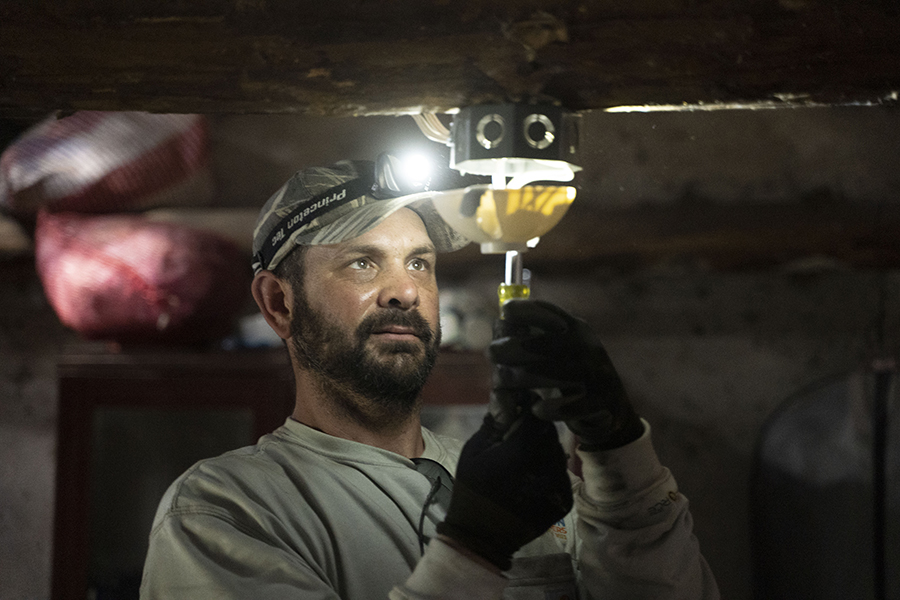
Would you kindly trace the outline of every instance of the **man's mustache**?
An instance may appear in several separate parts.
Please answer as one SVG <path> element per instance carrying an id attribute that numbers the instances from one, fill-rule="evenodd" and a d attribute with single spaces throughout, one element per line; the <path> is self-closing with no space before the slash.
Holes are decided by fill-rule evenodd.
<path id="1" fill-rule="evenodd" d="M 410 329 L 412 333 L 427 344 L 433 342 L 434 334 L 425 318 L 417 311 L 399 311 L 392 310 L 388 311 L 375 313 L 365 318 L 357 329 L 357 336 L 360 341 L 364 340 L 376 332 L 390 326 L 398 326 Z"/>

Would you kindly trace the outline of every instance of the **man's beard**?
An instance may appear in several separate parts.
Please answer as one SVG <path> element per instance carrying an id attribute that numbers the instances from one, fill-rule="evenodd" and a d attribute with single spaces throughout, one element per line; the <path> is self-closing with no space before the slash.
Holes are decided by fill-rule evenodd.
<path id="1" fill-rule="evenodd" d="M 311 308 L 302 289 L 295 293 L 294 317 L 291 324 L 292 346 L 299 364 L 316 375 L 323 392 L 334 402 L 334 408 L 344 415 L 366 425 L 383 428 L 404 423 L 419 407 L 419 395 L 435 363 L 440 345 L 440 328 L 434 333 L 418 311 L 383 309 L 366 317 L 352 334 L 326 319 L 321 313 Z M 376 349 L 367 344 L 373 333 L 390 325 L 407 327 L 420 341 L 379 342 Z M 359 396 L 369 401 L 365 407 L 360 404 Z"/>

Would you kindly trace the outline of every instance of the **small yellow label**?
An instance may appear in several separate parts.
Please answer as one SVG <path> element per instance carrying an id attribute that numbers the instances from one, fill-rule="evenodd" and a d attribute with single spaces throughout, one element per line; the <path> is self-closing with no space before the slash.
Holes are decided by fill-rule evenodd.
<path id="1" fill-rule="evenodd" d="M 530 297 L 530 289 L 527 285 L 501 283 L 498 288 L 498 296 L 501 308 L 506 301 L 514 299 L 526 299 Z"/>

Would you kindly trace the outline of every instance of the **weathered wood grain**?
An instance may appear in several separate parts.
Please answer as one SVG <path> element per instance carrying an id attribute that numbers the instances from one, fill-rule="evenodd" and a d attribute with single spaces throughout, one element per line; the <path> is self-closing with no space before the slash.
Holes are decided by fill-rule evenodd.
<path id="1" fill-rule="evenodd" d="M 291 113 L 333 115 L 394 114 L 426 110 L 443 112 L 474 103 L 530 99 L 555 100 L 576 111 L 630 105 L 683 105 L 698 106 L 896 103 L 900 84 L 900 17 L 894 3 L 810 0 L 629 3 L 612 2 L 395 0 L 390 2 L 339 1 L 236 0 L 148 2 L 5 0 L 0 6 L 0 117 L 25 116 L 55 110 L 93 109 L 223 113 Z"/>

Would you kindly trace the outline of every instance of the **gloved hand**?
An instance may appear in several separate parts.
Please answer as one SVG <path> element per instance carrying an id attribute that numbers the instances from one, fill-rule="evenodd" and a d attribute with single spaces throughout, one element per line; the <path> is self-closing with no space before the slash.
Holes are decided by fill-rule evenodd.
<path id="1" fill-rule="evenodd" d="M 633 409 L 618 375 L 602 345 L 594 340 L 588 324 L 549 302 L 533 300 L 512 300 L 503 305 L 504 318 L 496 323 L 494 340 L 489 347 L 489 355 L 494 365 L 494 389 L 538 393 L 530 409 L 540 419 L 564 421 L 580 439 L 582 448 L 588 450 L 606 450 L 622 446 L 640 437 L 644 426 Z M 508 405 L 504 412 L 510 414 Z"/>
<path id="2" fill-rule="evenodd" d="M 528 412 L 508 426 L 500 426 L 489 413 L 481 427 L 465 444 L 459 460 L 450 503 L 445 520 L 437 526 L 437 533 L 448 537 L 503 570 L 510 569 L 512 554 L 525 544 L 541 535 L 570 511 L 574 502 L 566 466 L 567 460 L 552 422 L 540 420 Z"/>

